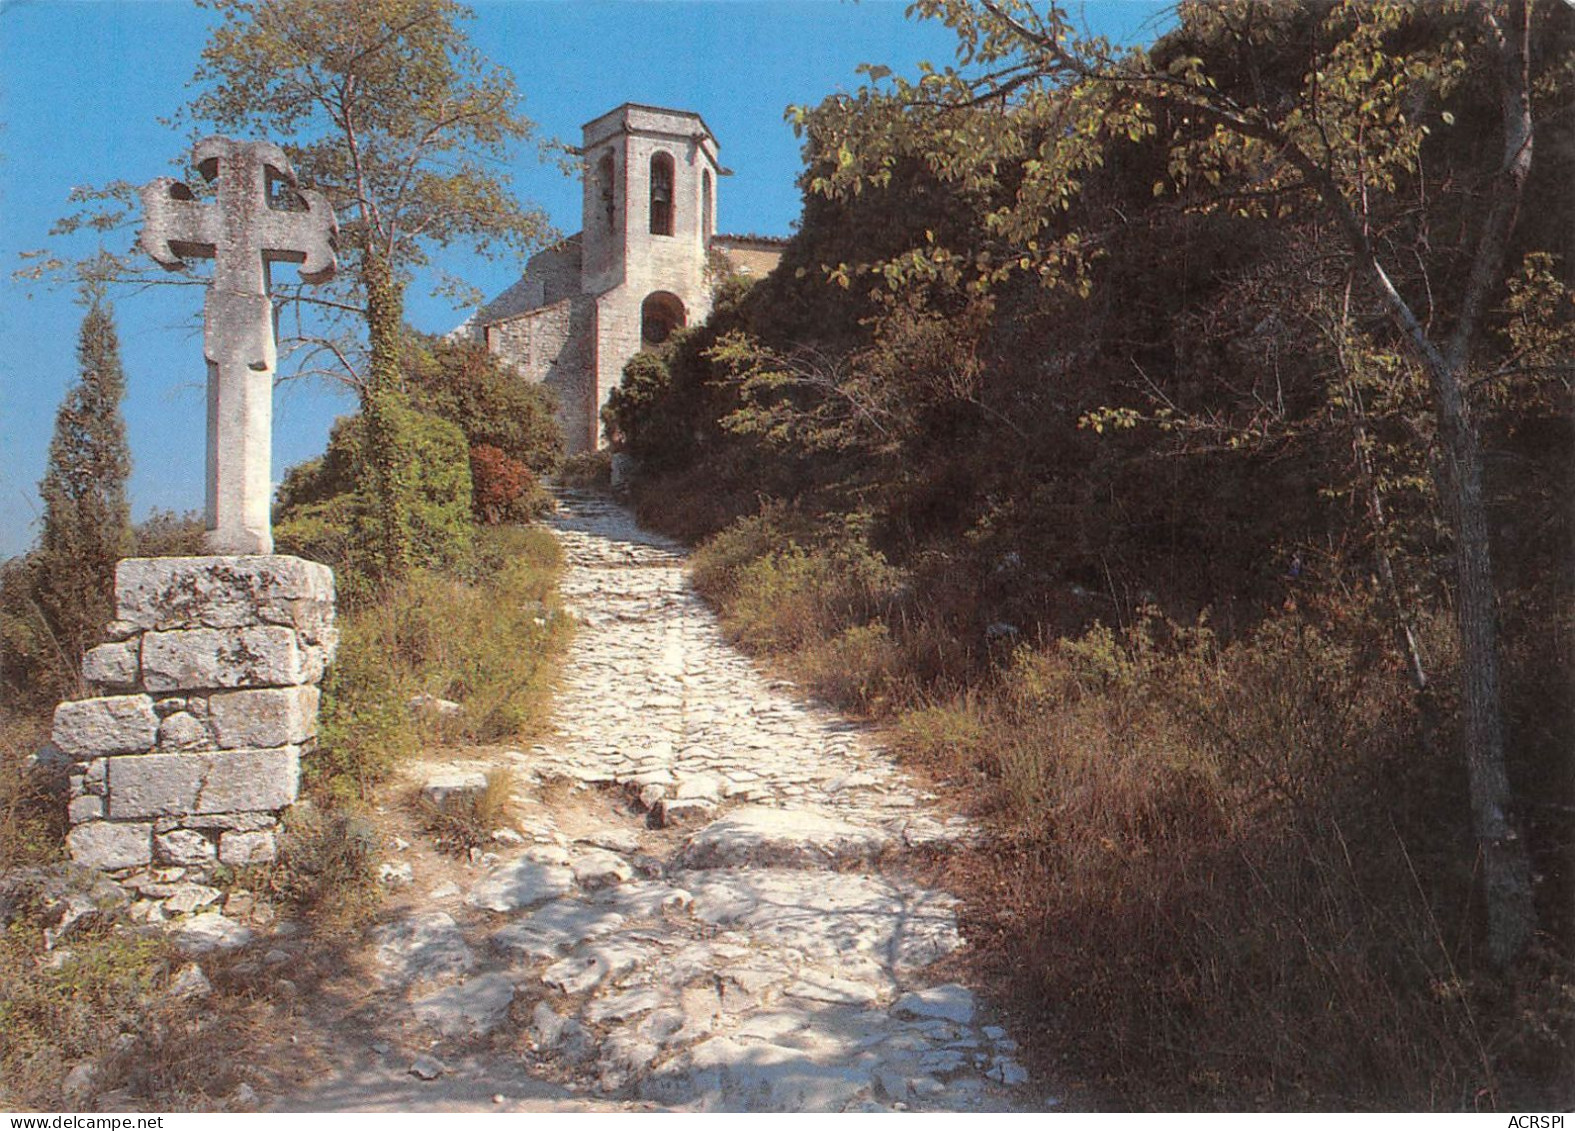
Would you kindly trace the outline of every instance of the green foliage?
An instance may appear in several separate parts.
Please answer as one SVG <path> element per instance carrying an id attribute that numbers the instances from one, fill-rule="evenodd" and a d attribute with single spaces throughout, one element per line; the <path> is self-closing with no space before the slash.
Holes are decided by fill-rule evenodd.
<path id="1" fill-rule="evenodd" d="M 571 487 L 589 488 L 606 490 L 611 488 L 611 452 L 606 449 L 581 452 L 567 458 L 564 462 L 557 477 L 559 482 Z"/>
<path id="2" fill-rule="evenodd" d="M 533 125 L 518 112 L 519 97 L 509 74 L 485 60 L 468 42 L 462 24 L 471 14 L 453 0 L 383 0 L 371 5 L 344 5 L 331 0 L 206 0 L 219 17 L 193 82 L 200 91 L 186 112 L 192 122 L 239 133 L 256 131 L 284 141 L 298 172 L 308 183 L 328 193 L 344 225 L 351 254 L 378 248 L 399 271 L 424 261 L 423 247 L 467 241 L 483 252 L 525 251 L 543 228 L 539 215 L 523 210 L 511 192 L 507 170 L 517 145 L 529 138 Z"/>
<path id="3" fill-rule="evenodd" d="M 71 688 L 71 673 L 81 657 L 71 658 L 64 652 L 45 615 L 37 596 L 42 580 L 38 554 L 32 553 L 0 562 L 0 681 L 9 702 L 16 710 L 43 712 Z"/>
<path id="4" fill-rule="evenodd" d="M 698 591 L 713 600 L 724 604 L 739 592 L 742 574 L 758 562 L 814 539 L 816 532 L 815 520 L 802 512 L 779 503 L 773 503 L 762 507 L 759 513 L 740 519 L 707 541 L 697 549 L 690 561 L 691 578 Z"/>
<path id="5" fill-rule="evenodd" d="M 195 511 L 178 514 L 172 511 L 154 509 L 147 518 L 133 527 L 131 557 L 167 557 L 200 556 L 205 553 L 203 517 Z"/>
<path id="6" fill-rule="evenodd" d="M 467 552 L 471 533 L 471 487 L 467 446 L 463 434 L 457 426 L 432 416 L 407 410 L 403 423 L 411 440 L 415 464 L 421 469 L 410 511 L 414 560 L 424 565 L 457 561 Z"/>
<path id="7" fill-rule="evenodd" d="M 59 408 L 40 492 L 43 503 L 43 527 L 37 553 L 37 583 L 32 592 L 59 664 L 55 686 L 62 691 L 72 686 L 81 656 L 113 614 L 114 564 L 129 551 L 131 538 L 126 489 L 130 459 L 120 407 L 126 386 L 112 313 L 95 295 L 83 320 L 77 353 L 80 377 Z"/>
<path id="8" fill-rule="evenodd" d="M 370 353 L 361 404 L 366 433 L 357 466 L 363 480 L 370 553 L 366 574 L 376 583 L 392 584 L 403 578 L 415 562 L 411 511 L 414 505 L 419 470 L 407 426 L 408 403 L 398 362 L 402 325 L 403 287 L 392 275 L 393 267 L 379 249 L 367 248 L 363 261 Z"/>
<path id="9" fill-rule="evenodd" d="M 404 529 L 400 540 L 413 563 L 429 567 L 460 563 L 470 550 L 472 491 L 467 444 L 460 429 L 447 421 L 415 411 L 395 395 L 384 412 L 405 453 L 398 461 L 388 461 L 387 450 L 372 443 L 364 416 L 345 417 L 334 423 L 326 455 L 288 470 L 281 484 L 275 516 L 275 539 L 280 551 L 322 561 L 336 569 L 341 596 L 352 602 L 366 599 L 384 575 L 386 560 L 380 555 L 382 525 L 366 483 L 367 465 L 379 459 L 397 464 L 396 482 L 405 504 L 400 508 Z"/>
<path id="10" fill-rule="evenodd" d="M 482 345 L 473 341 L 452 342 L 434 337 L 416 336 L 410 341 L 405 362 L 406 380 L 416 407 L 459 426 L 469 444 L 475 517 L 482 522 L 527 521 L 540 516 L 551 503 L 537 478 L 555 471 L 563 459 L 563 442 L 550 389 L 524 380 Z"/>
<path id="11" fill-rule="evenodd" d="M 644 349 L 634 355 L 625 365 L 618 385 L 611 391 L 601 413 L 609 434 L 637 460 L 648 466 L 654 459 L 656 468 L 684 463 L 692 443 L 690 431 L 673 411 L 680 403 L 672 388 L 672 376 L 663 351 Z"/>
<path id="12" fill-rule="evenodd" d="M 838 625 L 864 623 L 895 596 L 900 576 L 856 534 L 839 532 L 817 546 L 807 547 L 792 542 L 746 565 L 735 582 L 737 595 L 730 609 L 732 629 L 767 650 L 786 650 L 833 633 Z"/>
<path id="13" fill-rule="evenodd" d="M 711 353 L 718 340 L 740 325 L 753 305 L 754 288 L 746 279 L 726 280 L 715 292 L 712 312 L 704 326 L 677 331 L 657 349 L 639 351 L 626 365 L 619 386 L 612 391 L 601 415 L 610 436 L 643 468 L 656 474 L 689 466 L 717 444 L 720 437 L 718 422 L 732 404 L 731 392 L 719 378 Z"/>
<path id="14" fill-rule="evenodd" d="M 364 799 L 419 747 L 420 733 L 408 709 L 399 670 L 383 649 L 387 642 L 378 631 L 378 622 L 370 613 L 341 615 L 341 643 L 322 686 L 317 750 L 304 766 L 304 777 L 309 790 L 340 806 Z"/>
<path id="15" fill-rule="evenodd" d="M 472 448 L 491 447 L 539 476 L 551 474 L 563 460 L 563 442 L 551 391 L 542 385 L 524 380 L 479 341 L 455 341 L 416 335 L 410 347 L 405 366 L 407 384 L 416 407 L 460 426 Z"/>

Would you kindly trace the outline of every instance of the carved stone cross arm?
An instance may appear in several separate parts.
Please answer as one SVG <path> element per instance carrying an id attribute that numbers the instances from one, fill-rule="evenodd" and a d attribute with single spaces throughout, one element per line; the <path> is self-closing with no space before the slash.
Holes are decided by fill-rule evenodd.
<path id="1" fill-rule="evenodd" d="M 323 194 L 299 188 L 288 158 L 276 144 L 211 137 L 198 143 L 193 154 L 198 171 L 216 186 L 216 200 L 200 201 L 186 184 L 165 176 L 141 189 L 146 221 L 139 238 L 142 246 L 161 266 L 178 271 L 192 258 L 213 258 L 214 270 L 205 305 L 205 352 L 208 362 L 207 544 L 210 552 L 220 554 L 271 553 L 271 397 L 276 348 L 268 266 L 276 261 L 297 263 L 303 281 L 316 284 L 330 280 L 336 269 L 337 221 Z M 277 180 L 288 186 L 277 208 L 270 187 Z"/>
<path id="2" fill-rule="evenodd" d="M 268 262 L 298 262 L 303 281 L 315 284 L 331 280 L 336 268 L 337 222 L 330 204 L 319 191 L 300 189 L 290 161 L 278 146 L 265 142 L 239 142 L 213 136 L 198 143 L 193 153 L 197 169 L 210 182 L 217 182 L 217 202 L 199 202 L 188 186 L 168 176 L 156 179 L 140 190 L 147 221 L 140 235 L 143 248 L 166 269 L 182 270 L 190 258 L 215 258 L 214 289 L 250 294 L 266 294 Z M 282 180 L 304 209 L 276 209 L 269 204 L 271 183 Z"/>

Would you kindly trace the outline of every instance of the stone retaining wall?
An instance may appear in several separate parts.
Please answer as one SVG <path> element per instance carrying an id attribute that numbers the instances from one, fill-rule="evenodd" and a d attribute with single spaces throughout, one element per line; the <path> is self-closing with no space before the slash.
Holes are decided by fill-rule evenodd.
<path id="1" fill-rule="evenodd" d="M 297 796 L 300 760 L 315 740 L 320 681 L 336 645 L 333 572 L 323 565 L 284 555 L 127 559 L 116 568 L 117 619 L 108 628 L 109 641 L 87 652 L 82 671 L 97 697 L 60 703 L 54 717 L 53 742 L 72 762 L 69 849 L 77 864 L 109 870 L 155 865 L 252 864 L 273 859 L 278 813 Z"/>

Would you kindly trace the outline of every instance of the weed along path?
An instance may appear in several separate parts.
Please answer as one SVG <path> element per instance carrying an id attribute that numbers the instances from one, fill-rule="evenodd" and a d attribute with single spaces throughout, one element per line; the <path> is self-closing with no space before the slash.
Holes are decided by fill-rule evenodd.
<path id="1" fill-rule="evenodd" d="M 377 988 L 358 1013 L 359 1032 L 341 1033 L 317 1082 L 286 1101 L 296 1108 L 621 1108 L 731 1111 L 996 1110 L 1044 1106 L 1015 1056 L 1016 1045 L 963 986 L 935 976 L 931 966 L 961 947 L 954 897 L 904 877 L 905 852 L 942 849 L 969 835 L 961 820 L 944 818 L 853 723 L 793 697 L 724 642 L 712 613 L 685 585 L 682 550 L 637 528 L 624 510 L 600 498 L 565 492 L 554 524 L 568 556 L 562 597 L 581 625 L 566 667 L 551 738 L 528 751 L 490 751 L 470 761 L 423 764 L 417 781 L 429 794 L 480 789 L 484 773 L 512 787 L 510 818 L 474 864 L 443 856 L 418 836 L 391 859 L 393 913 L 373 931 L 364 974 Z"/>

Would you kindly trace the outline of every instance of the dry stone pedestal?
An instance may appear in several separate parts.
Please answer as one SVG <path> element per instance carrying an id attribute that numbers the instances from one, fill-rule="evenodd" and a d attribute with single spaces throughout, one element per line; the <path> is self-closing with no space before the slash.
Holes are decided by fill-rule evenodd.
<path id="1" fill-rule="evenodd" d="M 336 646 L 333 574 L 325 565 L 282 554 L 123 560 L 116 571 L 117 620 L 109 628 L 110 640 L 87 653 L 82 670 L 96 697 L 60 703 L 54 716 L 53 741 L 72 762 L 69 847 L 73 861 L 107 871 L 153 865 L 253 864 L 272 860 L 279 812 L 297 797 L 300 758 L 314 745 L 320 680 Z"/>

